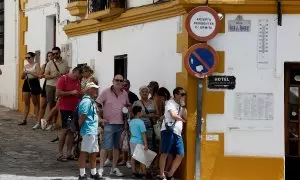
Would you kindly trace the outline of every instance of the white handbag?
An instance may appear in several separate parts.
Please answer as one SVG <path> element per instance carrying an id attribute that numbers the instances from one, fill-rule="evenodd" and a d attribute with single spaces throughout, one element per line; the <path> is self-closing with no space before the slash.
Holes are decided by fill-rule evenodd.
<path id="1" fill-rule="evenodd" d="M 158 122 L 153 126 L 156 139 L 159 140 L 161 139 L 161 127 L 162 123 L 160 122 Z"/>

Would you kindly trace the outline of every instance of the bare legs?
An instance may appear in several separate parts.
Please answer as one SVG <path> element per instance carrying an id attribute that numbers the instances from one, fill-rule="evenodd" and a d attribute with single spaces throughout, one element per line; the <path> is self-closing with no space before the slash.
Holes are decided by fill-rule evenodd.
<path id="1" fill-rule="evenodd" d="M 45 97 L 42 97 L 41 100 L 40 110 L 39 113 L 38 119 L 39 123 L 41 120 L 45 115 L 46 110 L 47 106 L 47 101 Z"/>
<path id="2" fill-rule="evenodd" d="M 23 119 L 26 123 L 30 109 L 30 93 L 26 92 L 23 92 L 24 102 L 25 106 L 24 113 L 24 117 Z"/>
<path id="3" fill-rule="evenodd" d="M 24 102 L 25 107 L 24 111 L 24 115 L 23 122 L 18 124 L 21 125 L 26 125 L 27 123 L 28 116 L 30 111 L 30 98 L 32 98 L 32 102 L 34 106 L 34 114 L 36 115 L 35 119 L 36 117 L 38 120 L 39 110 L 40 108 L 39 95 L 30 95 L 30 93 L 28 92 L 23 92 Z"/>
<path id="4" fill-rule="evenodd" d="M 180 155 L 176 155 L 176 156 L 171 165 L 171 169 L 169 171 L 167 175 L 169 177 L 173 177 L 174 174 L 177 169 L 181 163 L 184 156 Z M 160 176 L 163 177 L 165 176 L 164 171 L 166 166 L 166 162 L 168 157 L 168 154 L 161 154 L 160 159 Z"/>
<path id="5" fill-rule="evenodd" d="M 38 122 L 39 111 L 40 109 L 40 95 L 33 95 L 31 96 L 32 98 L 32 102 L 34 106 L 34 113 L 36 117 L 35 117 Z"/>

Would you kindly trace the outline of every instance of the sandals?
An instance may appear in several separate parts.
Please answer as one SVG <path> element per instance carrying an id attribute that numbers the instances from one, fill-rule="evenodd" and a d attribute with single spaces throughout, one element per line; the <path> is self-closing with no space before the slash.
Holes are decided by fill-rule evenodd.
<path id="1" fill-rule="evenodd" d="M 125 166 L 126 164 L 126 162 L 120 162 L 119 161 L 118 166 Z"/>
<path id="2" fill-rule="evenodd" d="M 157 178 L 159 180 L 166 180 L 166 178 L 164 177 L 162 177 L 158 175 Z"/>
<path id="3" fill-rule="evenodd" d="M 133 173 L 133 177 L 132 175 L 133 178 L 141 179 L 143 176 L 138 173 Z"/>
<path id="4" fill-rule="evenodd" d="M 69 156 L 65 159 L 73 161 L 71 160 L 78 160 L 74 157 L 76 156 L 71 155 Z"/>
<path id="5" fill-rule="evenodd" d="M 67 162 L 67 159 L 63 156 L 59 156 L 57 159 L 57 161 L 62 162 Z"/>
<path id="6" fill-rule="evenodd" d="M 171 180 L 175 178 L 172 176 L 170 177 L 166 176 L 166 178 L 167 180 Z"/>
<path id="7" fill-rule="evenodd" d="M 19 126 L 26 125 L 27 125 L 27 121 L 25 120 L 24 120 L 22 122 L 18 124 Z"/>

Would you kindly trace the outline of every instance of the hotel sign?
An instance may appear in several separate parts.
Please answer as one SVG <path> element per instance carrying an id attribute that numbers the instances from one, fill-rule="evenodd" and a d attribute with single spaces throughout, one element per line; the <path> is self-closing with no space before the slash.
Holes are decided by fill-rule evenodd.
<path id="1" fill-rule="evenodd" d="M 236 82 L 236 78 L 233 76 L 209 76 L 208 79 L 208 88 L 211 89 L 235 89 Z"/>
<path id="2" fill-rule="evenodd" d="M 228 23 L 228 31 L 231 32 L 250 32 L 251 30 L 251 20 L 244 20 L 242 16 L 240 15 L 238 15 L 235 20 L 229 20 Z"/>

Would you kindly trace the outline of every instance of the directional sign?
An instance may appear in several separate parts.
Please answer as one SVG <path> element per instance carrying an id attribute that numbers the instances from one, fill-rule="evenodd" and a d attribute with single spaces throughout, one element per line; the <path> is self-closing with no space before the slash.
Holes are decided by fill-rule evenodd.
<path id="1" fill-rule="evenodd" d="M 215 70 L 217 65 L 218 59 L 218 57 L 216 51 L 210 46 L 206 44 L 196 44 L 192 46 L 191 46 L 186 54 L 184 59 L 185 67 L 190 74 L 198 78 L 204 78 L 211 75 Z"/>
<path id="2" fill-rule="evenodd" d="M 220 26 L 221 22 L 219 18 L 218 14 L 214 9 L 207 7 L 197 7 L 190 11 L 187 17 L 186 22 L 186 28 L 190 36 L 199 41 L 207 41 L 215 37 L 219 31 Z"/>

